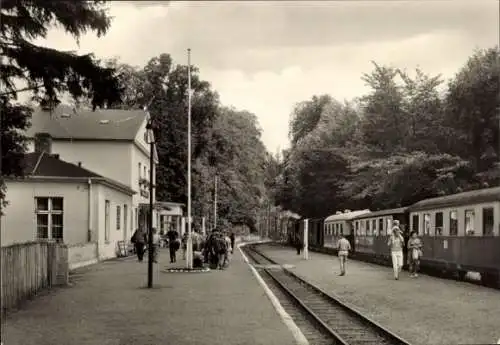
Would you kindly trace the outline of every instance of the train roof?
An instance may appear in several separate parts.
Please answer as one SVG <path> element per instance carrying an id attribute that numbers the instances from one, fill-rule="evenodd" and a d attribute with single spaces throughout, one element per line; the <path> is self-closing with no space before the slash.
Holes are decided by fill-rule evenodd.
<path id="1" fill-rule="evenodd" d="M 339 221 L 350 220 L 354 218 L 363 214 L 370 213 L 370 209 L 367 209 L 363 210 L 351 211 L 328 216 L 325 220 L 325 222 Z"/>
<path id="2" fill-rule="evenodd" d="M 489 188 L 471 191 L 439 197 L 422 200 L 408 207 L 410 212 L 434 209 L 444 208 L 456 206 L 460 206 L 470 204 L 474 204 L 486 202 L 500 201 L 500 187 L 492 187 L 494 188 Z"/>
<path id="3" fill-rule="evenodd" d="M 399 208 L 384 210 L 377 211 L 364 214 L 354 217 L 354 219 L 364 219 L 377 217 L 389 215 L 401 214 L 405 213 L 408 209 L 408 207 L 403 207 Z"/>

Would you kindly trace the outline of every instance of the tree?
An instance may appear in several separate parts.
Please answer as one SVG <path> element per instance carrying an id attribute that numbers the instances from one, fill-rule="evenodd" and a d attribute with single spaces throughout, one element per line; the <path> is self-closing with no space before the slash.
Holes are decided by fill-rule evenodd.
<path id="1" fill-rule="evenodd" d="M 225 219 L 233 224 L 244 224 L 255 231 L 257 215 L 262 206 L 262 201 L 269 198 L 266 192 L 265 181 L 266 158 L 268 155 L 262 142 L 256 116 L 246 111 L 239 111 L 233 108 L 221 107 L 213 125 L 204 160 L 207 172 L 217 172 L 219 176 L 219 197 L 218 208 L 221 219 Z M 209 179 L 199 181 L 200 184 L 212 182 L 213 174 L 208 173 Z"/>
<path id="2" fill-rule="evenodd" d="M 291 115 L 289 137 L 293 146 L 296 144 L 310 132 L 315 128 L 320 120 L 323 109 L 327 104 L 331 102 L 331 97 L 327 95 L 320 96 L 313 96 L 311 100 L 298 103 L 294 108 Z"/>
<path id="3" fill-rule="evenodd" d="M 500 156 L 499 138 L 500 108 L 500 49 L 497 47 L 488 49 L 476 51 L 469 59 L 465 65 L 449 83 L 446 98 L 446 124 L 455 130 L 457 140 L 452 148 L 453 152 L 461 157 L 471 160 L 475 168 L 480 172 L 492 168 L 493 164 L 498 161 Z"/>
<path id="4" fill-rule="evenodd" d="M 35 39 L 46 37 L 49 27 L 55 24 L 61 27 L 77 39 L 89 30 L 96 31 L 99 37 L 105 34 L 110 25 L 110 20 L 103 6 L 104 1 L 90 1 L 74 0 L 69 7 L 67 2 L 43 2 L 4 0 L 2 4 L 0 14 L 0 53 L 1 57 L 0 68 L 0 111 L 2 115 L 0 130 L 2 143 L 1 175 L 22 175 L 21 157 L 24 152 L 24 137 L 19 133 L 27 128 L 32 111 L 29 107 L 12 103 L 17 99 L 18 91 L 16 83 L 23 82 L 27 85 L 26 90 L 33 92 L 34 98 L 48 105 L 59 104 L 58 96 L 62 93 L 68 93 L 77 98 L 85 95 L 90 99 L 93 107 L 110 105 L 120 101 L 121 92 L 115 72 L 112 68 L 102 67 L 92 54 L 80 55 L 70 52 L 64 52 L 30 43 Z"/>

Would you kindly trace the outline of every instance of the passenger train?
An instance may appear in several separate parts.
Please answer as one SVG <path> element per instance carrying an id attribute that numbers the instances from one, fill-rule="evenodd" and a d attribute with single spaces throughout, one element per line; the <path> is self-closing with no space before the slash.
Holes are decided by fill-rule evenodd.
<path id="1" fill-rule="evenodd" d="M 387 237 L 391 231 L 393 220 L 399 220 L 406 242 L 411 232 L 416 231 L 423 242 L 423 255 L 421 261 L 421 269 L 425 271 L 464 279 L 468 271 L 480 273 L 483 284 L 489 286 L 500 287 L 500 186 L 423 200 L 407 207 L 372 212 L 368 210 L 346 210 L 324 218 L 308 220 L 308 241 L 310 249 L 322 252 L 336 254 L 335 244 L 342 233 L 350 242 L 353 249 L 353 258 L 385 265 L 390 265 L 390 253 L 387 244 Z M 288 224 L 288 241 L 293 242 L 303 237 L 304 219 L 290 220 Z"/>

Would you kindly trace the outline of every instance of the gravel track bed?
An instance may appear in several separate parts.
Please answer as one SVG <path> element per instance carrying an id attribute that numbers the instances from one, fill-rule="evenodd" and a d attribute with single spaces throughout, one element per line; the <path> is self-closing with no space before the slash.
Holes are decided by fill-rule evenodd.
<path id="1" fill-rule="evenodd" d="M 268 245 L 261 245 L 258 249 L 277 262 L 294 265 L 291 271 L 355 307 L 364 314 L 415 345 L 444 344 L 495 344 L 500 337 L 500 291 L 466 283 L 447 280 L 422 275 L 415 279 L 409 278 L 407 272 L 403 272 L 399 281 L 392 280 L 392 268 L 350 260 L 347 264 L 347 276 L 338 277 L 338 259 L 332 256 L 316 253 L 310 253 L 310 259 L 306 261 L 291 248 Z"/>

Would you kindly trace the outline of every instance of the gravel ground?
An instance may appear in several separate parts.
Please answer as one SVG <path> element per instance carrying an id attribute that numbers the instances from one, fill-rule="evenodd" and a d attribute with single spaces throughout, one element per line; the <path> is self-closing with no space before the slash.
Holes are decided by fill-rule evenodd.
<path id="1" fill-rule="evenodd" d="M 355 261 L 348 261 L 347 275 L 343 277 L 337 276 L 339 269 L 336 257 L 317 253 L 310 253 L 310 259 L 306 261 L 296 254 L 293 248 L 266 245 L 259 248 L 280 263 L 287 263 L 296 266 L 290 269 L 330 293 L 339 297 L 372 319 L 378 322 L 413 344 L 495 344 L 500 337 L 500 291 L 466 283 L 447 280 L 421 275 L 417 278 L 410 278 L 407 272 L 403 272 L 398 282 L 393 279 L 391 268 Z"/>
<path id="2" fill-rule="evenodd" d="M 160 345 L 235 344 L 290 345 L 295 343 L 291 333 L 282 322 L 267 297 L 238 252 L 234 257 L 230 268 L 224 271 L 213 271 L 206 273 L 159 273 L 155 280 L 155 289 L 145 289 L 147 264 L 130 259 L 105 262 L 78 270 L 72 287 L 58 289 L 29 302 L 20 310 L 9 315 L 2 327 L 4 345 L 80 345 Z M 168 253 L 164 250 L 159 259 L 164 261 L 168 259 Z M 160 267 L 172 266 L 160 261 Z M 183 266 L 180 259 L 176 266 Z"/>

